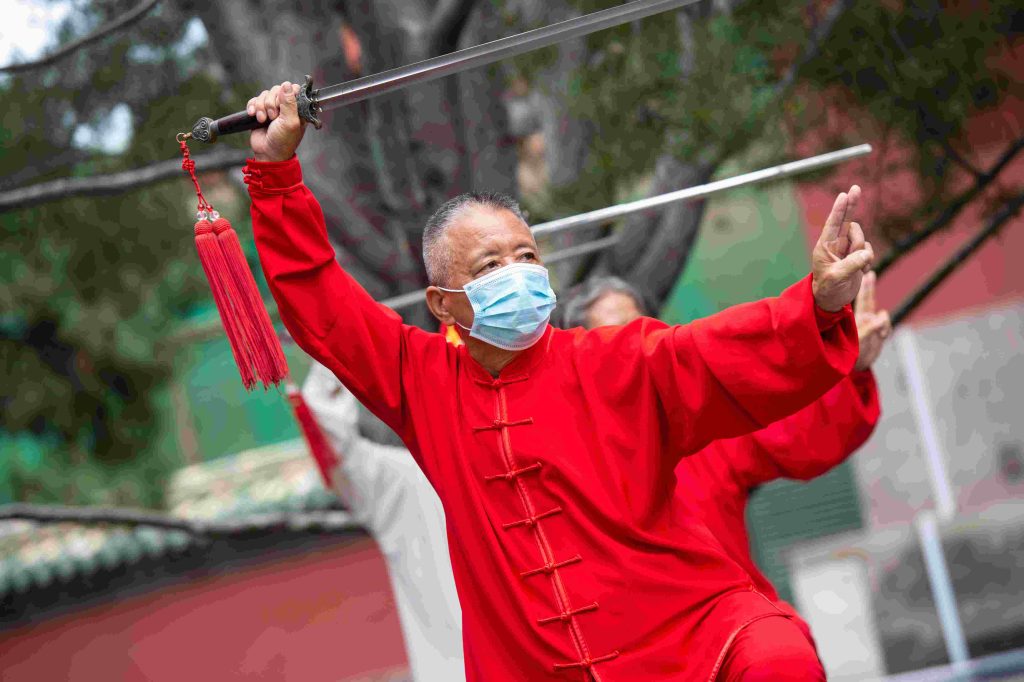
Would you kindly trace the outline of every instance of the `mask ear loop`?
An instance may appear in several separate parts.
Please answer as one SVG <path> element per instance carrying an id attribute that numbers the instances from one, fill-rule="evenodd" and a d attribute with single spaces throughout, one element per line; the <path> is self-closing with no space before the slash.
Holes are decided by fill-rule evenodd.
<path id="1" fill-rule="evenodd" d="M 465 293 L 465 289 L 450 289 L 443 287 L 437 286 L 435 285 L 437 289 L 447 292 L 452 293 Z M 471 328 L 467 327 L 463 325 L 457 320 L 455 320 L 455 324 L 459 327 L 467 332 L 472 332 Z"/>

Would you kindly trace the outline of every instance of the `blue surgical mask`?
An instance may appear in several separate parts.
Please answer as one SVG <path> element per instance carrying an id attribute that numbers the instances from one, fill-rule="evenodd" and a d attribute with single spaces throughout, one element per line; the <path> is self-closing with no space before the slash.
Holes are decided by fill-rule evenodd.
<path id="1" fill-rule="evenodd" d="M 471 336 L 501 349 L 516 351 L 528 348 L 535 344 L 543 335 L 556 302 L 556 297 L 550 286 L 547 269 L 539 265 L 520 263 L 502 267 L 485 276 L 467 283 L 463 289 L 457 290 L 437 287 L 441 290 L 456 293 L 465 293 L 474 310 L 474 321 L 471 328 L 461 327 L 468 330 Z"/>

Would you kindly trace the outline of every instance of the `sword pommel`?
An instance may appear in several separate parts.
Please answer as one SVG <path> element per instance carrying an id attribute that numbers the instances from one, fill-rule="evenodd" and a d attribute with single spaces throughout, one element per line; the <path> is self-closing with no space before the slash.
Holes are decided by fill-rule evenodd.
<path id="1" fill-rule="evenodd" d="M 192 129 L 192 138 L 205 143 L 212 143 L 216 141 L 217 137 L 216 121 L 208 117 L 201 117 L 194 125 Z"/>

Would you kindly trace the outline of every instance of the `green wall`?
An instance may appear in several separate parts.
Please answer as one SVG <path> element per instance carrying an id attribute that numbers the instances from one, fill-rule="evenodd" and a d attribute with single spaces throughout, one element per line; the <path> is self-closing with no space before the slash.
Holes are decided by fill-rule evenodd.
<path id="1" fill-rule="evenodd" d="M 222 333 L 214 339 L 182 350 L 176 374 L 184 390 L 190 415 L 192 432 L 200 458 L 206 461 L 252 448 L 296 438 L 301 436 L 282 387 L 265 390 L 259 386 L 249 394 L 244 390 L 227 341 Z M 292 343 L 284 347 L 292 374 L 300 385 L 309 365 L 309 358 Z"/>
<path id="2" fill-rule="evenodd" d="M 738 189 L 709 202 L 695 250 L 687 267 L 662 310 L 662 318 L 671 323 L 680 323 L 706 316 L 738 303 L 776 295 L 809 272 L 809 262 L 799 208 L 790 185 L 777 183 L 758 188 L 752 187 Z"/>

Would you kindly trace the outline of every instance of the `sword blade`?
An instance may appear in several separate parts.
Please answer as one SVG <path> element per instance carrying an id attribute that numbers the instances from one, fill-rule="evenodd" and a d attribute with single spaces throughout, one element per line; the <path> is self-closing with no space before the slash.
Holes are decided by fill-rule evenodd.
<path id="1" fill-rule="evenodd" d="M 695 4 L 700 0 L 639 0 L 547 26 L 368 76 L 319 89 L 315 94 L 317 105 L 324 110 L 361 101 L 374 96 L 490 64 L 567 40 L 675 9 Z"/>
<path id="2" fill-rule="evenodd" d="M 371 97 L 482 66 L 571 39 L 671 10 L 695 4 L 700 0 L 637 0 L 622 5 L 436 57 L 380 73 L 314 90 L 310 76 L 306 75 L 305 84 L 298 96 L 299 115 L 319 129 L 318 112 L 365 100 Z M 269 126 L 269 120 L 262 122 L 244 110 L 218 119 L 203 116 L 193 126 L 190 137 L 197 141 L 212 143 L 222 136 Z"/>

